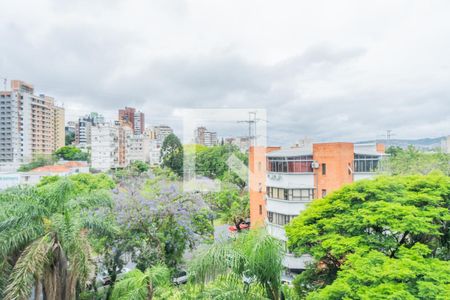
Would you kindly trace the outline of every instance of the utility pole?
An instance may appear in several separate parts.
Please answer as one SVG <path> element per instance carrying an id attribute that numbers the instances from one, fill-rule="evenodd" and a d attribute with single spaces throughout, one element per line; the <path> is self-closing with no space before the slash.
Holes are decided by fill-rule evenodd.
<path id="1" fill-rule="evenodd" d="M 255 138 L 255 147 L 256 145 L 256 121 L 257 123 L 256 115 L 256 111 L 252 112 L 249 112 L 249 116 L 248 120 L 241 120 L 237 122 L 240 123 L 247 123 L 248 125 L 248 133 L 249 147 L 253 145 L 253 141 Z M 253 133 L 252 126 L 255 125 L 254 134 Z"/>

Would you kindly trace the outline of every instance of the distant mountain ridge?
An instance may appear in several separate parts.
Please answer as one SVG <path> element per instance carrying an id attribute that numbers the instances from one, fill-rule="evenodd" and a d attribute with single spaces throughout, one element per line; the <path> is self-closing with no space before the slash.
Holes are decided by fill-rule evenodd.
<path id="1" fill-rule="evenodd" d="M 389 139 L 391 140 L 383 139 L 363 141 L 356 142 L 357 144 L 370 143 L 382 143 L 388 146 L 397 146 L 405 148 L 411 145 L 419 149 L 428 150 L 442 147 L 442 141 L 448 137 L 442 136 L 440 137 L 431 138 L 411 139 Z"/>

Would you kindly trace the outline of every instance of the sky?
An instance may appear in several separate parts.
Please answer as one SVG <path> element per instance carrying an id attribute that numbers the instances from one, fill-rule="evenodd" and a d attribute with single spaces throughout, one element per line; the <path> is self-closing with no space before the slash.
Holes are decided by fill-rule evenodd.
<path id="1" fill-rule="evenodd" d="M 53 96 L 66 108 L 66 120 L 76 120 L 78 116 L 94 111 L 100 112 L 108 119 L 116 119 L 118 108 L 132 106 L 144 112 L 148 125 L 167 124 L 173 126 L 179 134 L 184 130 L 179 112 L 185 109 L 261 109 L 265 111 L 264 118 L 257 118 L 267 126 L 267 142 L 273 145 L 287 145 L 305 137 L 318 141 L 353 141 L 385 138 L 386 130 L 392 130 L 393 138 L 418 138 L 450 135 L 450 1 L 365 1 L 205 0 L 85 0 L 71 1 L 51 0 L 27 1 L 0 1 L 0 78 L 20 79 L 33 84 L 37 92 Z M 228 121 L 218 121 L 213 114 L 208 114 L 199 122 L 222 136 L 243 136 L 247 134 L 247 125 L 232 118 Z"/>

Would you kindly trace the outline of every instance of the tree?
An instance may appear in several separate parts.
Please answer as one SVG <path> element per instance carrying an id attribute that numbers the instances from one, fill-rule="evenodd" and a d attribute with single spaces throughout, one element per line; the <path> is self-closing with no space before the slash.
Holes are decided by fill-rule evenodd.
<path id="1" fill-rule="evenodd" d="M 88 193 L 98 190 L 110 190 L 114 188 L 115 184 L 109 176 L 105 174 L 98 174 L 82 173 L 78 174 L 72 175 L 66 178 L 59 176 L 47 176 L 41 179 L 37 186 L 41 188 L 54 183 L 54 182 L 68 180 L 74 185 L 74 190 L 73 188 L 75 194 Z"/>
<path id="2" fill-rule="evenodd" d="M 404 150 L 399 147 L 389 147 L 386 152 L 391 155 L 382 161 L 382 172 L 392 175 L 402 175 L 423 174 L 427 174 L 435 170 L 439 170 L 445 174 L 450 176 L 450 154 L 439 151 L 426 153 L 419 150 L 411 146 Z"/>
<path id="3" fill-rule="evenodd" d="M 131 165 L 131 168 L 135 171 L 140 174 L 148 171 L 150 167 L 149 166 L 149 165 L 142 161 L 133 161 Z"/>
<path id="4" fill-rule="evenodd" d="M 40 155 L 40 156 L 35 157 L 31 163 L 21 165 L 17 171 L 21 172 L 25 172 L 30 171 L 36 168 L 48 165 L 53 165 L 55 161 L 54 157 L 52 156 L 44 156 Z"/>
<path id="5" fill-rule="evenodd" d="M 118 184 L 119 188 L 114 196 L 115 204 L 115 212 L 118 224 L 128 236 L 133 258 L 142 272 L 147 268 L 158 263 L 163 263 L 170 268 L 176 268 L 179 264 L 186 248 L 192 248 L 201 240 L 211 238 L 213 230 L 211 224 L 207 206 L 199 193 L 182 193 L 180 183 L 167 181 L 161 178 L 149 178 L 145 176 L 125 178 Z"/>
<path id="6" fill-rule="evenodd" d="M 427 246 L 418 243 L 409 249 L 403 246 L 399 249 L 398 258 L 392 258 L 378 251 L 373 250 L 368 253 L 360 252 L 349 255 L 336 280 L 331 284 L 322 289 L 308 295 L 307 299 L 403 299 L 447 299 L 449 294 L 450 274 L 449 276 L 450 262 L 426 257 L 430 250 Z"/>
<path id="7" fill-rule="evenodd" d="M 201 149 L 196 154 L 195 162 L 196 166 L 196 173 L 213 179 L 217 178 L 222 180 L 226 177 L 227 179 L 231 179 L 231 175 L 228 173 L 230 172 L 227 163 L 227 161 L 231 155 L 235 156 L 243 162 L 243 164 L 248 165 L 248 159 L 247 155 L 240 152 L 238 148 L 235 146 L 227 144 L 227 145 L 216 146 L 212 147 L 208 147 Z M 239 182 L 241 186 L 245 186 L 245 183 Z M 237 176 L 232 180 L 237 180 Z"/>
<path id="8" fill-rule="evenodd" d="M 226 284 L 219 285 L 214 293 L 216 296 L 225 293 L 243 296 L 237 298 L 231 297 L 222 299 L 255 299 L 256 297 L 247 297 L 250 291 L 254 292 L 258 287 L 262 288 L 264 297 L 271 299 L 280 299 L 281 291 L 282 252 L 280 243 L 275 239 L 263 231 L 253 230 L 247 233 L 239 235 L 235 240 L 218 242 L 212 245 L 206 250 L 198 255 L 190 267 L 190 272 L 193 281 L 199 284 L 206 284 L 218 278 L 222 279 Z M 242 283 L 245 277 L 245 284 Z M 211 292 L 206 289 L 206 293 Z M 228 277 L 220 277 L 226 275 Z"/>
<path id="9" fill-rule="evenodd" d="M 126 300 L 130 299 L 137 300 L 150 300 L 159 295 L 159 294 L 163 294 L 165 289 L 171 289 L 170 271 L 165 265 L 156 265 L 147 269 L 143 273 L 140 269 L 135 269 L 126 274 L 123 279 L 117 282 L 112 294 L 112 300 Z"/>
<path id="10" fill-rule="evenodd" d="M 235 188 L 229 187 L 225 187 L 220 191 L 209 195 L 209 200 L 210 204 L 219 216 L 224 222 L 229 223 L 235 225 L 237 230 L 241 232 L 240 226 L 249 216 L 249 200 L 247 192 L 242 195 L 240 191 Z"/>
<path id="11" fill-rule="evenodd" d="M 183 157 L 184 159 L 183 147 L 180 141 L 176 135 L 170 133 L 164 140 L 161 148 L 161 152 L 162 166 L 170 168 L 174 172 L 179 176 L 183 176 Z"/>
<path id="12" fill-rule="evenodd" d="M 67 132 L 65 135 L 65 145 L 68 146 L 72 145 L 75 141 L 75 133 L 73 132 Z"/>
<path id="13" fill-rule="evenodd" d="M 78 148 L 74 146 L 63 146 L 55 151 L 55 156 L 61 159 L 72 161 L 88 161 L 89 156 L 88 153 L 83 152 Z"/>
<path id="14" fill-rule="evenodd" d="M 89 230 L 100 230 L 108 225 L 100 222 L 94 213 L 88 211 L 111 204 L 109 196 L 106 192 L 97 191 L 89 194 L 78 193 L 74 184 L 69 179 L 59 180 L 40 188 L 19 188 L 8 190 L 0 194 L 0 204 L 2 208 L 0 215 L 0 256 L 3 262 L 0 269 L 1 282 L 5 283 L 4 288 L 0 288 L 5 299 L 26 299 L 30 296 L 32 287 L 35 286 L 35 298 L 38 299 L 42 293 L 47 300 L 66 299 L 74 299 L 77 287 L 84 288 L 92 277 L 93 267 L 90 244 L 88 240 Z"/>
<path id="15" fill-rule="evenodd" d="M 350 255 L 357 252 L 378 251 L 389 258 L 398 259 L 402 248 L 410 248 L 419 243 L 426 245 L 430 250 L 426 257 L 448 260 L 450 252 L 449 231 L 450 178 L 438 173 L 428 175 L 398 176 L 385 176 L 370 180 L 363 180 L 344 187 L 322 199 L 314 201 L 309 207 L 286 226 L 289 248 L 299 255 L 307 253 L 312 255 L 317 262 L 296 278 L 296 286 L 302 296 L 312 291 L 333 283 L 339 277 L 340 271 Z"/>

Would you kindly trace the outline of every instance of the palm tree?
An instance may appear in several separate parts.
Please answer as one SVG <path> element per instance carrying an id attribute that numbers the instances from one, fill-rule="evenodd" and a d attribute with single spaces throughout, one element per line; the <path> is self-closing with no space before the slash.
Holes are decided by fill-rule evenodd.
<path id="1" fill-rule="evenodd" d="M 73 183 L 68 179 L 62 179 L 41 188 L 16 188 L 0 194 L 0 205 L 3 210 L 0 214 L 0 257 L 3 262 L 0 266 L 0 283 L 5 284 L 0 288 L 3 292 L 4 299 L 28 299 L 34 286 L 35 292 L 35 299 L 39 299 L 42 293 L 47 300 L 71 299 L 75 297 L 77 285 L 84 287 L 92 277 L 94 269 L 90 244 L 87 237 L 89 229 L 98 230 L 107 228 L 101 221 L 88 214 L 85 210 L 110 205 L 109 195 L 100 191 L 86 195 L 79 195 Z"/>
<path id="2" fill-rule="evenodd" d="M 224 287 L 223 291 L 230 293 L 233 286 L 237 289 L 234 293 L 240 293 L 247 294 L 251 291 L 255 291 L 255 287 L 260 286 L 264 291 L 264 296 L 270 299 L 276 300 L 280 299 L 281 278 L 282 264 L 282 253 L 280 243 L 262 230 L 251 230 L 250 232 L 240 234 L 235 240 L 219 242 L 214 244 L 204 252 L 200 254 L 191 266 L 190 270 L 193 281 L 202 284 L 210 282 L 218 278 L 221 278 L 223 284 L 216 285 L 217 288 Z M 240 284 L 236 284 L 236 278 L 239 278 Z M 228 273 L 229 277 L 220 277 Z M 234 282 L 229 280 L 233 278 Z"/>
<path id="3" fill-rule="evenodd" d="M 114 288 L 112 295 L 112 300 L 126 300 L 130 299 L 137 300 L 152 300 L 156 294 L 162 293 L 166 289 L 171 289 L 170 275 L 170 271 L 165 265 L 157 265 L 147 269 L 143 272 L 138 269 L 135 269 L 126 274 L 123 279 L 117 282 Z"/>

